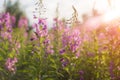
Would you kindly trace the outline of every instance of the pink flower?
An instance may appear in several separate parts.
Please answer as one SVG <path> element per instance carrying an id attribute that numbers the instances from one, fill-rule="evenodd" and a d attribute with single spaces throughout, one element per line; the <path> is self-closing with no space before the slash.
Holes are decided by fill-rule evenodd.
<path id="1" fill-rule="evenodd" d="M 11 33 L 7 32 L 3 32 L 2 31 L 1 36 L 3 39 L 8 39 L 10 42 L 12 40 L 12 36 Z"/>
<path id="2" fill-rule="evenodd" d="M 16 21 L 16 20 L 15 16 L 11 16 L 11 25 L 14 26 L 14 25 Z"/>
<path id="3" fill-rule="evenodd" d="M 48 33 L 46 21 L 46 19 L 42 19 L 40 18 L 37 24 L 36 22 L 32 27 L 35 32 L 38 38 L 39 37 L 47 37 Z"/>
<path id="4" fill-rule="evenodd" d="M 65 49 L 60 49 L 59 53 L 62 54 L 66 53 L 65 52 Z"/>
<path id="5" fill-rule="evenodd" d="M 76 52 L 79 47 L 80 47 L 82 40 L 80 36 L 80 31 L 76 29 L 72 30 L 69 30 L 69 29 L 65 31 L 62 37 L 62 41 L 63 47 L 69 47 L 69 48 L 72 52 Z"/>
<path id="6" fill-rule="evenodd" d="M 6 68 L 10 71 L 14 73 L 15 73 L 16 69 L 16 66 L 15 65 L 18 61 L 16 57 L 15 56 L 12 60 L 12 58 L 8 58 L 5 64 Z"/>
<path id="7" fill-rule="evenodd" d="M 27 18 L 23 17 L 21 17 L 18 23 L 18 26 L 21 27 L 27 27 L 28 26 L 28 22 Z"/>
<path id="8" fill-rule="evenodd" d="M 18 50 L 21 46 L 19 42 L 16 42 L 15 46 Z"/>

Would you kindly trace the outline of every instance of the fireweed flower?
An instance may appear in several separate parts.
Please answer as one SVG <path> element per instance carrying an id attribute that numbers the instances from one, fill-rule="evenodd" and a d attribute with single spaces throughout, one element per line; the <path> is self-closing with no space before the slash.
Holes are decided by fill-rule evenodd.
<path id="1" fill-rule="evenodd" d="M 80 35 L 80 31 L 76 29 L 72 30 L 66 30 L 62 37 L 62 41 L 63 47 L 69 47 L 69 48 L 72 52 L 76 52 L 77 50 L 80 46 L 82 41 Z"/>
<path id="2" fill-rule="evenodd" d="M 5 65 L 8 70 L 14 73 L 15 73 L 16 69 L 16 66 L 15 65 L 18 61 L 16 57 L 15 56 L 12 60 L 12 58 L 8 58 L 6 61 Z"/>
<path id="3" fill-rule="evenodd" d="M 83 75 L 84 75 L 84 71 L 82 70 L 79 71 L 80 76 L 80 80 L 84 80 Z"/>
<path id="4" fill-rule="evenodd" d="M 11 42 L 12 40 L 12 28 L 15 23 L 15 17 L 10 15 L 9 13 L 5 13 L 1 15 L 0 18 L 0 28 L 1 32 L 0 37 L 3 37 L 1 38 L 6 39 Z"/>
<path id="5" fill-rule="evenodd" d="M 47 26 L 46 19 L 44 19 L 40 18 L 37 24 L 36 22 L 33 26 L 33 30 L 34 30 L 37 37 L 38 38 L 43 38 L 43 40 L 42 44 L 44 45 L 45 49 L 45 53 L 49 54 L 53 54 L 54 52 L 52 45 L 51 45 L 48 33 Z"/>
<path id="6" fill-rule="evenodd" d="M 46 53 L 49 54 L 53 54 L 54 53 L 53 46 L 49 45 L 47 46 L 46 47 Z"/>
<path id="7" fill-rule="evenodd" d="M 43 40 L 43 44 L 45 47 L 45 52 L 48 54 L 53 54 L 54 53 L 53 46 L 51 44 L 49 37 L 46 37 L 44 41 Z"/>
<path id="8" fill-rule="evenodd" d="M 33 15 L 33 19 L 37 19 L 37 16 L 35 15 Z"/>
<path id="9" fill-rule="evenodd" d="M 43 42 L 44 45 L 49 45 L 50 43 L 50 42 L 49 38 L 46 38 Z"/>
<path id="10" fill-rule="evenodd" d="M 16 20 L 15 16 L 11 16 L 11 22 L 12 20 L 11 25 L 14 26 L 16 21 Z"/>
<path id="11" fill-rule="evenodd" d="M 0 23 L 0 31 L 2 29 L 2 25 Z"/>
<path id="12" fill-rule="evenodd" d="M 0 18 L 0 31 L 2 29 L 3 25 L 2 18 Z"/>
<path id="13" fill-rule="evenodd" d="M 7 32 L 2 32 L 0 36 L 4 39 L 7 39 L 8 41 L 12 41 L 12 37 L 11 33 Z"/>
<path id="14" fill-rule="evenodd" d="M 42 26 L 43 29 L 47 29 L 47 26 L 46 19 L 44 19 L 40 18 L 38 22 L 39 25 Z"/>
<path id="15" fill-rule="evenodd" d="M 48 34 L 47 25 L 45 19 L 39 19 L 38 23 L 33 24 L 32 28 L 33 26 L 33 29 L 38 37 L 46 37 Z"/>
<path id="16" fill-rule="evenodd" d="M 45 47 L 46 51 L 44 51 L 48 54 L 53 54 L 54 52 L 53 47 L 49 38 L 49 35 L 47 35 L 44 39 L 43 44 Z"/>
<path id="17" fill-rule="evenodd" d="M 62 63 L 62 67 L 64 67 L 68 65 L 69 62 L 70 61 L 64 58 L 61 58 L 60 61 Z"/>
<path id="18" fill-rule="evenodd" d="M 41 37 L 47 37 L 48 35 L 47 25 L 45 19 L 39 19 L 38 23 L 33 24 L 33 26 L 32 27 L 36 35 L 36 36 L 40 38 Z"/>
<path id="19" fill-rule="evenodd" d="M 21 47 L 20 43 L 18 42 L 15 43 L 15 48 L 18 52 L 18 49 L 22 48 Z"/>
<path id="20" fill-rule="evenodd" d="M 30 39 L 30 41 L 32 41 L 37 40 L 37 36 L 33 33 Z"/>
<path id="21" fill-rule="evenodd" d="M 60 49 L 59 53 L 62 54 L 66 53 L 65 52 L 65 49 Z"/>
<path id="22" fill-rule="evenodd" d="M 27 27 L 28 26 L 28 22 L 27 18 L 23 17 L 21 17 L 18 23 L 18 26 L 21 27 Z"/>
<path id="23" fill-rule="evenodd" d="M 76 54 L 76 58 L 79 58 L 80 56 L 80 51 L 77 51 Z"/>
<path id="24" fill-rule="evenodd" d="M 9 13 L 5 13 L 7 14 L 4 14 L 4 19 L 6 27 L 11 27 L 11 22 L 10 19 L 11 21 L 10 17 L 11 17 Z"/>
<path id="25" fill-rule="evenodd" d="M 12 32 L 12 28 L 15 24 L 16 19 L 13 15 L 12 17 L 9 13 L 5 13 L 1 15 L 0 18 L 0 27 L 1 25 L 0 29 L 1 31 L 4 27 L 6 31 L 11 32 Z"/>
<path id="26" fill-rule="evenodd" d="M 4 23 L 7 30 L 10 31 L 12 30 L 13 25 L 15 22 L 15 17 L 10 15 L 9 13 L 5 13 L 5 15 L 4 13 L 2 17 L 3 19 L 3 23 Z"/>

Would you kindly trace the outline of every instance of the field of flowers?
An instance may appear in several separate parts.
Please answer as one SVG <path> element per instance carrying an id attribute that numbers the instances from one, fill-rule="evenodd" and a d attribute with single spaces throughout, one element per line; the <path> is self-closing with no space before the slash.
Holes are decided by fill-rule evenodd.
<path id="1" fill-rule="evenodd" d="M 64 21 L 56 19 L 54 19 L 54 23 L 52 28 L 48 29 L 49 26 L 47 24 L 46 19 L 39 18 L 38 23 L 34 23 L 32 27 L 28 27 L 28 21 L 25 17 L 21 17 L 18 23 L 18 26 L 15 26 L 16 21 L 15 17 L 11 15 L 8 13 L 3 13 L 5 14 L 0 14 L 0 80 L 120 80 L 120 29 L 119 25 L 115 25 L 118 23 L 105 24 L 101 24 L 98 28 L 92 30 L 88 30 L 86 27 L 78 25 L 74 25 L 68 26 Z"/>

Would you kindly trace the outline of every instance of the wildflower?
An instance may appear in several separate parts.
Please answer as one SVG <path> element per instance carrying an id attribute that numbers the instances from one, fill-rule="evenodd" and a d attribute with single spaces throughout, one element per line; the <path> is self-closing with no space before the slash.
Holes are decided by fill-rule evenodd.
<path id="1" fill-rule="evenodd" d="M 43 42 L 44 45 L 49 45 L 50 41 L 49 39 L 45 39 Z"/>
<path id="2" fill-rule="evenodd" d="M 14 25 L 16 20 L 14 16 L 11 16 L 9 13 L 5 13 L 1 15 L 0 20 L 0 26 L 2 26 L 1 30 L 4 26 L 8 32 L 12 32 L 12 28 Z"/>
<path id="3" fill-rule="evenodd" d="M 13 27 L 14 25 L 16 21 L 16 20 L 15 16 L 11 16 L 11 22 L 12 20 L 11 24 Z"/>
<path id="4" fill-rule="evenodd" d="M 37 36 L 34 34 L 33 33 L 30 39 L 32 41 L 37 40 Z"/>
<path id="5" fill-rule="evenodd" d="M 54 52 L 55 51 L 51 48 L 47 48 L 46 52 L 48 53 L 46 54 L 53 54 Z"/>
<path id="6" fill-rule="evenodd" d="M 72 30 L 69 30 L 65 31 L 65 32 L 62 37 L 62 41 L 63 47 L 67 47 L 67 45 L 72 52 L 76 52 L 76 50 L 80 47 L 81 41 L 80 34 L 79 30 L 75 30 L 71 31 Z"/>
<path id="7" fill-rule="evenodd" d="M 18 50 L 21 46 L 19 42 L 16 42 L 15 46 Z"/>
<path id="8" fill-rule="evenodd" d="M 11 14 L 8 13 L 4 14 L 4 22 L 5 20 L 6 27 L 10 26 L 10 15 Z"/>
<path id="9" fill-rule="evenodd" d="M 33 30 L 34 30 L 37 37 L 38 38 L 42 38 L 42 43 L 45 48 L 45 53 L 49 54 L 53 54 L 54 52 L 52 45 L 51 46 L 50 41 L 48 33 L 47 26 L 46 19 L 44 19 L 40 18 L 37 24 L 36 22 L 33 26 Z M 32 39 L 34 39 L 33 37 Z"/>
<path id="10" fill-rule="evenodd" d="M 10 14 L 8 13 L 3 14 L 3 18 L 2 16 L 3 19 L 3 23 L 6 25 L 4 26 L 8 29 L 11 29 L 12 27 L 12 19 Z"/>
<path id="11" fill-rule="evenodd" d="M 69 61 L 67 59 L 63 58 L 61 58 L 60 61 L 62 63 L 62 67 L 63 67 L 67 66 Z"/>
<path id="12" fill-rule="evenodd" d="M 28 22 L 27 18 L 23 17 L 21 17 L 18 23 L 18 26 L 21 27 L 27 27 L 28 26 Z"/>
<path id="13" fill-rule="evenodd" d="M 2 25 L 0 23 L 0 31 L 2 29 Z"/>
<path id="14" fill-rule="evenodd" d="M 61 49 L 59 52 L 60 54 L 64 54 L 65 53 L 65 49 Z"/>
<path id="15" fill-rule="evenodd" d="M 12 58 L 8 58 L 5 64 L 6 68 L 10 71 L 14 73 L 15 73 L 16 69 L 16 66 L 15 65 L 18 61 L 16 57 L 15 56 L 12 60 Z"/>
<path id="16" fill-rule="evenodd" d="M 80 56 L 80 51 L 77 51 L 76 54 L 76 58 L 79 58 Z"/>
<path id="17" fill-rule="evenodd" d="M 3 32 L 3 34 L 2 32 L 0 36 L 4 39 L 8 39 L 6 40 L 12 41 L 12 35 L 8 32 Z"/>
<path id="18" fill-rule="evenodd" d="M 38 25 L 36 22 L 33 26 L 33 30 L 35 30 L 36 35 L 39 37 L 46 37 L 48 34 L 47 25 L 45 19 L 39 19 Z"/>
<path id="19" fill-rule="evenodd" d="M 33 15 L 33 19 L 37 19 L 37 16 L 35 15 Z"/>
<path id="20" fill-rule="evenodd" d="M 42 19 L 40 18 L 38 22 L 39 25 L 42 26 L 42 29 L 45 30 L 47 29 L 46 19 Z"/>
<path id="21" fill-rule="evenodd" d="M 84 80 L 83 76 L 84 72 L 85 71 L 81 70 L 79 72 L 80 76 L 80 80 Z"/>
<path id="22" fill-rule="evenodd" d="M 83 75 L 84 73 L 81 69 L 79 72 L 80 75 Z"/>
<path id="23" fill-rule="evenodd" d="M 53 47 L 51 43 L 49 38 L 45 38 L 45 41 L 44 39 L 43 43 L 46 48 L 46 53 L 49 54 L 53 54 L 54 52 Z"/>

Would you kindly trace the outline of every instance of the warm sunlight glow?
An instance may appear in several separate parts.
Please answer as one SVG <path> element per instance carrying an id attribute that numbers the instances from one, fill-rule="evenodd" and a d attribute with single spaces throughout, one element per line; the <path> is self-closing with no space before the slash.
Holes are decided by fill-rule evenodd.
<path id="1" fill-rule="evenodd" d="M 95 1 L 94 6 L 95 4 L 94 9 L 95 9 L 99 12 L 97 13 L 100 13 L 100 16 L 96 17 L 96 16 L 87 22 L 86 21 L 87 25 L 89 24 L 93 25 L 91 27 L 96 27 L 100 25 L 101 23 L 105 24 L 103 23 L 107 24 L 105 23 L 110 23 L 114 21 L 118 21 L 120 18 L 120 9 L 119 11 L 120 7 L 119 4 L 120 6 L 120 0 L 93 0 Z M 90 27 L 90 25 L 88 26 Z"/>
<path id="2" fill-rule="evenodd" d="M 113 20 L 116 19 L 120 18 L 120 11 L 116 10 L 113 10 L 109 11 L 103 15 L 103 22 L 108 22 Z"/>
<path id="3" fill-rule="evenodd" d="M 102 17 L 102 21 L 106 23 L 107 22 L 109 22 L 116 19 L 120 18 L 120 9 L 119 11 L 120 7 L 119 4 L 120 6 L 120 0 L 96 0 L 97 3 L 100 3 L 98 4 L 96 4 L 96 9 L 101 13 L 103 13 Z M 103 7 L 104 7 L 104 8 L 103 9 Z"/>

